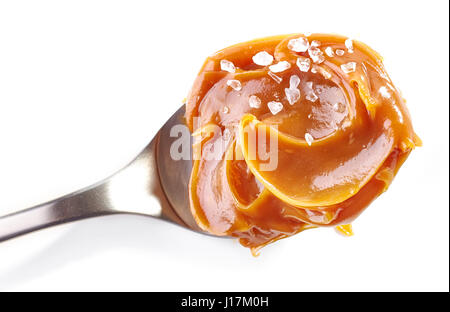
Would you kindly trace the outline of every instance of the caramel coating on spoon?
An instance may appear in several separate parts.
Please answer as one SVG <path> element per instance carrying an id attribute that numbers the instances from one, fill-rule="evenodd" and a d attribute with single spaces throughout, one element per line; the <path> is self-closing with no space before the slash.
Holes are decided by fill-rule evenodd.
<path id="1" fill-rule="evenodd" d="M 398 170 L 414 147 L 420 145 L 420 140 L 414 132 L 405 102 L 384 70 L 381 57 L 367 45 L 341 36 L 322 34 L 314 34 L 307 37 L 301 34 L 293 34 L 260 39 L 235 45 L 220 51 L 207 59 L 196 79 L 187 101 L 186 110 L 186 121 L 195 138 L 194 151 L 196 155 L 189 187 L 192 213 L 201 228 L 216 235 L 229 235 L 239 238 L 240 243 L 255 252 L 267 244 L 313 227 L 346 225 L 359 215 L 375 198 L 387 189 Z M 275 142 L 275 154 L 268 153 L 271 142 Z M 277 165 L 267 170 L 275 159 Z"/>

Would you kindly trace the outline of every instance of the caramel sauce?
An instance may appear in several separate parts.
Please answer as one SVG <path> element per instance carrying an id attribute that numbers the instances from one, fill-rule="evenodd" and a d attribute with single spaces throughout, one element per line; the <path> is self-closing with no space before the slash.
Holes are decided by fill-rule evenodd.
<path id="1" fill-rule="evenodd" d="M 405 102 L 385 71 L 380 55 L 362 43 L 336 35 L 316 34 L 306 37 L 301 33 L 260 39 L 235 45 L 222 50 L 207 59 L 197 78 L 187 99 L 186 121 L 196 140 L 194 147 L 196 155 L 202 155 L 195 159 L 189 188 L 192 213 L 201 228 L 216 235 L 230 235 L 238 238 L 241 244 L 251 248 L 254 253 L 267 244 L 310 228 L 321 226 L 340 226 L 336 229 L 346 235 L 352 235 L 350 223 L 378 196 L 387 189 L 398 170 L 414 147 L 422 144 L 414 132 Z M 253 56 L 262 51 L 272 54 L 274 67 L 255 64 Z M 292 48 L 293 39 L 308 39 L 309 49 Z M 268 153 L 270 140 L 276 140 L 276 154 Z M 274 154 L 277 165 L 269 170 L 263 168 L 269 166 Z M 298 63 L 306 60 L 307 67 Z"/>

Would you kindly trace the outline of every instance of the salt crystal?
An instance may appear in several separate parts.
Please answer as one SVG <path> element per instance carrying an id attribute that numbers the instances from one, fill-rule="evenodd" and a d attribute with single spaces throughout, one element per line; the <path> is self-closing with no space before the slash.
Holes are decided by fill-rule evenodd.
<path id="1" fill-rule="evenodd" d="M 317 101 L 318 97 L 315 93 L 316 92 L 312 91 L 310 92 L 306 95 L 306 99 L 312 102 L 313 102 Z"/>
<path id="2" fill-rule="evenodd" d="M 285 61 L 280 61 L 279 63 L 269 66 L 270 71 L 274 72 L 275 73 L 282 72 L 290 68 L 291 66 L 289 62 Z"/>
<path id="3" fill-rule="evenodd" d="M 289 40 L 288 44 L 288 48 L 293 51 L 296 52 L 305 52 L 308 50 L 309 44 L 308 39 L 307 39 L 304 37 L 300 37 L 298 38 Z"/>
<path id="4" fill-rule="evenodd" d="M 261 102 L 260 98 L 254 95 L 251 95 L 249 98 L 249 106 L 253 108 L 260 108 L 261 106 Z"/>
<path id="5" fill-rule="evenodd" d="M 315 65 L 314 63 L 311 69 L 311 72 L 314 73 L 318 73 L 317 67 Z"/>
<path id="6" fill-rule="evenodd" d="M 306 85 L 308 89 L 312 90 L 313 88 L 313 82 L 309 82 L 311 81 L 307 82 L 306 81 Z"/>
<path id="7" fill-rule="evenodd" d="M 229 112 L 229 108 L 226 106 L 224 106 L 223 109 L 223 113 L 228 114 Z"/>
<path id="8" fill-rule="evenodd" d="M 345 45 L 349 53 L 353 53 L 353 43 L 352 39 L 348 39 L 345 41 Z"/>
<path id="9" fill-rule="evenodd" d="M 226 71 L 232 73 L 234 73 L 236 69 L 234 64 L 231 62 L 227 60 L 221 60 L 220 62 L 221 70 Z"/>
<path id="10" fill-rule="evenodd" d="M 354 72 L 355 72 L 356 68 L 356 62 L 348 62 L 350 63 L 343 64 L 340 66 L 344 73 L 348 74 Z"/>
<path id="11" fill-rule="evenodd" d="M 321 42 L 317 40 L 313 40 L 310 45 L 312 47 L 319 47 L 321 44 Z"/>
<path id="12" fill-rule="evenodd" d="M 300 83 L 300 78 L 296 75 L 292 75 L 290 78 L 290 87 L 289 87 L 290 89 L 297 88 Z"/>
<path id="13" fill-rule="evenodd" d="M 268 74 L 273 80 L 279 84 L 282 82 L 282 78 L 273 73 L 274 72 L 269 71 Z"/>
<path id="14" fill-rule="evenodd" d="M 379 92 L 382 96 L 386 98 L 390 98 L 391 96 L 391 95 L 388 89 L 384 86 L 382 86 L 381 88 L 380 86 Z"/>
<path id="15" fill-rule="evenodd" d="M 332 48 L 330 47 L 326 47 L 325 50 L 325 54 L 326 52 L 327 56 L 332 57 L 334 56 L 334 53 Z"/>
<path id="16" fill-rule="evenodd" d="M 314 63 L 318 63 L 319 64 L 325 61 L 325 58 L 323 54 L 322 53 L 316 56 L 312 56 L 311 59 L 312 59 Z"/>
<path id="17" fill-rule="evenodd" d="M 319 64 L 325 61 L 325 58 L 322 51 L 319 48 L 315 47 L 310 47 L 308 50 L 308 52 L 311 58 L 314 63 L 319 63 Z"/>
<path id="18" fill-rule="evenodd" d="M 241 82 L 238 80 L 231 79 L 233 80 L 227 80 L 227 85 L 229 86 L 236 91 L 240 91 L 242 88 Z"/>
<path id="19" fill-rule="evenodd" d="M 290 105 L 292 105 L 296 103 L 300 98 L 300 93 L 299 89 L 295 88 L 285 88 L 285 94 L 288 101 Z"/>
<path id="20" fill-rule="evenodd" d="M 263 52 L 259 52 L 252 57 L 253 62 L 258 65 L 263 66 L 267 66 L 271 64 L 272 64 L 273 60 L 274 59 L 272 55 L 265 51 L 261 51 Z"/>
<path id="21" fill-rule="evenodd" d="M 311 64 L 311 60 L 308 58 L 303 57 L 299 57 L 296 62 L 298 67 L 299 67 L 300 71 L 304 72 L 308 72 L 310 68 Z"/>
<path id="22" fill-rule="evenodd" d="M 312 33 L 310 32 L 304 32 L 304 36 L 308 37 L 312 35 Z"/>
<path id="23" fill-rule="evenodd" d="M 307 133 L 305 133 L 305 139 L 308 145 L 311 146 L 314 140 L 314 139 L 311 134 Z"/>
<path id="24" fill-rule="evenodd" d="M 345 53 L 345 51 L 341 49 L 336 49 L 336 55 L 341 56 L 343 56 Z"/>
<path id="25" fill-rule="evenodd" d="M 273 115 L 275 115 L 279 113 L 283 108 L 283 106 L 281 102 L 272 101 L 267 104 L 269 109 Z"/>

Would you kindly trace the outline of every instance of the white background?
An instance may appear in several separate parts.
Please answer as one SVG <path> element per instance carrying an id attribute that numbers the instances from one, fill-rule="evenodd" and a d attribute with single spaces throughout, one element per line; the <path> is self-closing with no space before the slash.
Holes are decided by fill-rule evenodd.
<path id="1" fill-rule="evenodd" d="M 90 1 L 0 1 L 0 214 L 31 206 L 91 184 L 107 176 L 128 163 L 150 140 L 164 122 L 181 104 L 206 56 L 228 45 L 263 36 L 306 31 L 339 33 L 366 42 L 383 55 L 388 72 L 405 97 L 417 132 L 424 141 L 424 146 L 415 150 L 400 171 L 389 191 L 381 196 L 354 224 L 355 237 L 342 238 L 331 229 L 311 230 L 263 249 L 261 257 L 255 258 L 235 241 L 206 237 L 160 221 L 136 216 L 117 216 L 88 220 L 47 230 L 0 244 L 0 290 L 127 290 L 149 291 L 153 290 L 296 291 L 334 290 L 449 290 L 449 140 L 448 1 L 261 1 Z"/>

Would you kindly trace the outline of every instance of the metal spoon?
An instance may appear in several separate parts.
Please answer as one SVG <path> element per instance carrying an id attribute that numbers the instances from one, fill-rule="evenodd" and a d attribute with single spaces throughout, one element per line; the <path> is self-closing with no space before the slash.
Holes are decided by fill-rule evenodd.
<path id="1" fill-rule="evenodd" d="M 184 125 L 183 119 L 185 110 L 184 106 L 175 112 L 172 116 L 159 131 L 146 148 L 127 166 L 110 177 L 94 185 L 52 201 L 21 211 L 0 217 L 0 242 L 41 229 L 60 224 L 87 218 L 115 214 L 135 214 L 153 217 L 173 222 L 189 229 L 204 233 L 200 229 L 193 218 L 189 207 L 188 184 L 192 168 L 192 160 L 175 160 L 170 155 L 170 150 L 172 143 L 180 138 L 170 135 L 171 128 L 177 125 Z M 189 134 L 189 142 L 184 143 L 191 145 L 191 137 Z"/>

